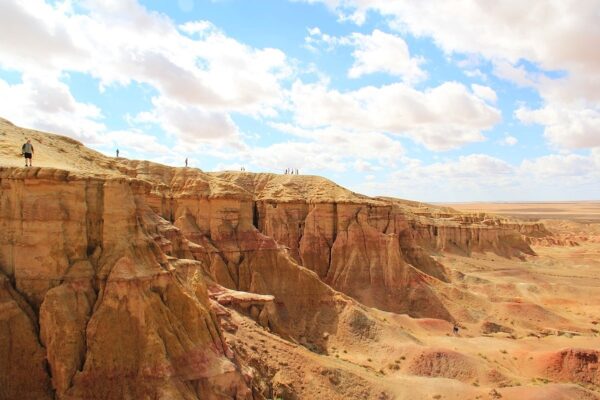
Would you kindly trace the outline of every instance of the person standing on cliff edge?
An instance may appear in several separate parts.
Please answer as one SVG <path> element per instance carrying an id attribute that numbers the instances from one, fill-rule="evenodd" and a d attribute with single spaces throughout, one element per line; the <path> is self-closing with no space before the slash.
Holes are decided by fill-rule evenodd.
<path id="1" fill-rule="evenodd" d="M 25 159 L 25 166 L 27 167 L 31 167 L 32 165 L 32 159 L 34 151 L 34 149 L 30 139 L 27 139 L 27 141 L 22 147 L 22 153 Z"/>

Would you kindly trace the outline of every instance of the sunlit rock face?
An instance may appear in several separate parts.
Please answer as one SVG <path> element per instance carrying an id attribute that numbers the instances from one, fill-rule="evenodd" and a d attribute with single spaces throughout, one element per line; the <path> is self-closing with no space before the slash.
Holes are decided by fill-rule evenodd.
<path id="1" fill-rule="evenodd" d="M 277 336 L 319 353 L 326 352 L 330 335 L 356 332 L 357 316 L 367 306 L 394 313 L 453 320 L 434 287 L 448 283 L 448 272 L 433 256 L 440 252 L 466 253 L 491 251 L 508 258 L 533 253 L 524 235 L 538 236 L 545 231 L 539 225 L 516 225 L 485 216 L 470 216 L 415 203 L 357 195 L 319 177 L 244 173 L 205 173 L 194 169 L 172 168 L 148 162 L 113 160 L 87 149 L 75 141 L 53 135 L 29 132 L 38 145 L 36 152 L 56 153 L 61 167 L 0 167 L 0 399 L 262 399 L 253 371 L 227 343 L 222 329 L 235 329 L 229 310 L 238 311 Z M 4 136 L 2 146 L 17 143 L 20 137 Z"/>

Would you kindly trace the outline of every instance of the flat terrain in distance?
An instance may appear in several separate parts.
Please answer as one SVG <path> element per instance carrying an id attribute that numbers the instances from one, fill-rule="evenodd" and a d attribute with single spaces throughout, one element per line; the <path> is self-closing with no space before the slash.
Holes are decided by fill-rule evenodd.
<path id="1" fill-rule="evenodd" d="M 575 201 L 553 202 L 503 202 L 491 203 L 483 202 L 461 203 L 446 203 L 444 205 L 463 212 L 483 212 L 521 219 L 556 219 L 569 220 L 581 222 L 600 222 L 600 200 L 594 201 Z"/>

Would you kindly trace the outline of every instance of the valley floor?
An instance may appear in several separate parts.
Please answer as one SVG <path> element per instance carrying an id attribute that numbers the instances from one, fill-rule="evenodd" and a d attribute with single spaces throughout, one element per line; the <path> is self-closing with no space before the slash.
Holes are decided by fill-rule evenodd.
<path id="1" fill-rule="evenodd" d="M 586 223 L 553 219 L 545 222 L 558 238 L 571 238 L 571 245 L 539 245 L 533 247 L 537 255 L 521 259 L 507 259 L 491 253 L 464 255 L 441 253 L 436 258 L 450 271 L 451 283 L 437 282 L 434 286 L 454 316 L 458 316 L 459 334 L 453 336 L 451 323 L 434 319 L 414 319 L 369 308 L 355 330 L 346 337 L 337 335 L 328 341 L 326 354 L 315 354 L 302 346 L 283 341 L 241 315 L 234 316 L 237 333 L 227 335 L 232 345 L 245 354 L 250 365 L 260 366 L 274 382 L 273 398 L 328 399 L 516 399 L 600 399 L 600 393 L 600 267 L 600 223 Z"/>

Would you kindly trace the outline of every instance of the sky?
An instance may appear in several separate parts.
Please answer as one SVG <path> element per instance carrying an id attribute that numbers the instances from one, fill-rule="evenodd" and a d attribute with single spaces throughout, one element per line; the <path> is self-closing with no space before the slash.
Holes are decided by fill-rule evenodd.
<path id="1" fill-rule="evenodd" d="M 181 166 L 188 157 L 190 166 L 209 171 L 226 169 L 282 173 L 287 168 L 299 169 L 300 173 L 324 176 L 356 192 L 432 202 L 600 200 L 600 0 L 462 1 L 429 0 L 0 0 L 0 116 L 20 126 L 68 135 L 105 154 L 113 156 L 118 147 L 121 156 Z"/>

